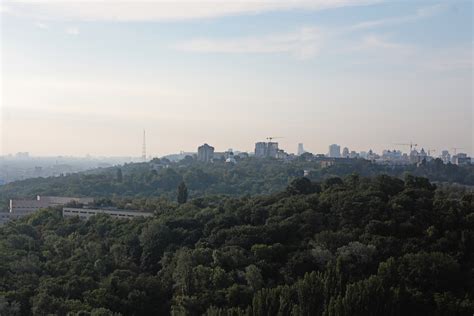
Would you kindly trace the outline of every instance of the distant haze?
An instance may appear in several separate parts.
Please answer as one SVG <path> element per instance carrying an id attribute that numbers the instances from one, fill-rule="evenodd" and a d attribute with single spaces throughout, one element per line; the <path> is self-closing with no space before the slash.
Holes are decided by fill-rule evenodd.
<path id="1" fill-rule="evenodd" d="M 230 1 L 225 4 L 215 1 L 126 2 L 116 5 L 112 1 L 92 2 L 17 2 L 3 1 L 0 5 L 1 27 L 1 154 L 28 151 L 35 155 L 76 155 L 141 156 L 142 132 L 146 129 L 148 154 L 158 156 L 181 151 L 193 151 L 205 141 L 221 152 L 229 148 L 252 151 L 255 143 L 271 136 L 283 136 L 276 141 L 288 152 L 296 152 L 298 143 L 303 143 L 306 150 L 316 153 L 326 153 L 329 144 L 336 143 L 354 150 L 409 149 L 393 145 L 412 141 L 427 149 L 459 149 L 473 155 L 473 64 L 472 1 L 278 1 Z"/>

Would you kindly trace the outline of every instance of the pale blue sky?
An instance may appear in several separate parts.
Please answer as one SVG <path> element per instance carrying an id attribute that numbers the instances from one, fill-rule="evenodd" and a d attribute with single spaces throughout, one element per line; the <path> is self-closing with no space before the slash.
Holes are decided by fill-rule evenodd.
<path id="1" fill-rule="evenodd" d="M 393 148 L 395 143 L 413 141 L 427 148 L 440 150 L 461 147 L 469 153 L 473 152 L 472 68 L 473 52 L 472 1 L 353 1 L 349 0 L 253 1 L 180 1 L 106 2 L 31 1 L 27 2 L 1 1 L 2 105 L 2 153 L 26 151 L 39 155 L 63 154 L 74 155 L 141 155 L 141 130 L 147 129 L 149 154 L 162 155 L 182 150 L 191 151 L 204 142 L 214 145 L 217 150 L 233 149 L 252 150 L 254 143 L 270 136 L 285 136 L 278 141 L 284 149 L 294 153 L 298 142 L 303 142 L 307 150 L 317 153 L 326 153 L 328 144 L 335 143 L 357 150 Z"/>

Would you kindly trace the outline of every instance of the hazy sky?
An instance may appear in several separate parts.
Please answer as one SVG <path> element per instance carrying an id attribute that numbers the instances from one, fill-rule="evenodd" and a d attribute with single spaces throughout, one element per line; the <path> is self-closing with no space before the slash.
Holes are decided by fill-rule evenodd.
<path id="1" fill-rule="evenodd" d="M 142 131 L 146 128 L 148 154 L 161 155 L 181 151 L 194 151 L 205 141 L 219 149 L 253 150 L 254 143 L 270 136 L 281 136 L 280 147 L 294 153 L 300 141 L 313 153 L 326 153 L 328 144 L 337 143 L 355 150 L 394 148 L 396 143 L 413 141 L 427 148 L 440 150 L 461 147 L 464 152 L 473 153 L 473 1 L 359 1 L 349 0 L 205 1 L 173 1 L 119 2 L 108 0 L 99 2 L 85 1 L 0 1 L 2 86 L 1 149 L 2 154 L 28 150 L 33 155 L 141 155 Z"/>

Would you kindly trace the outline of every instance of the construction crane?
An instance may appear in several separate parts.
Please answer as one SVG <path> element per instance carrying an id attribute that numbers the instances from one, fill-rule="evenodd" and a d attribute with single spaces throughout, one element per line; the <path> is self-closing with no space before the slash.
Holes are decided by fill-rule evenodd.
<path id="1" fill-rule="evenodd" d="M 273 139 L 277 139 L 282 138 L 284 137 L 274 136 L 269 137 L 265 138 L 270 142 L 272 142 Z"/>
<path id="2" fill-rule="evenodd" d="M 454 147 L 452 148 L 450 148 L 454 151 L 454 155 L 458 154 L 457 153 L 457 150 L 463 149 L 465 148 Z"/>
<path id="3" fill-rule="evenodd" d="M 409 143 L 395 143 L 394 145 L 406 146 L 410 146 L 410 153 L 413 149 L 413 147 L 417 147 L 418 145 L 418 144 L 411 142 Z"/>

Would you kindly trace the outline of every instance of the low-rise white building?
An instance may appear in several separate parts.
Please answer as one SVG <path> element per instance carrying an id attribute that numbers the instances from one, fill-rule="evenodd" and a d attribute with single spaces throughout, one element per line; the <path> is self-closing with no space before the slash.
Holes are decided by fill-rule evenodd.
<path id="1" fill-rule="evenodd" d="M 38 200 L 29 200 L 15 199 L 11 199 L 9 205 L 9 211 L 11 214 L 26 215 L 33 213 L 37 211 L 42 208 L 46 208 L 50 206 L 49 202 Z"/>
<path id="2" fill-rule="evenodd" d="M 91 204 L 94 200 L 93 198 L 81 197 L 68 197 L 48 196 L 37 196 L 37 200 L 38 200 L 50 203 L 50 206 L 63 205 L 73 202 L 79 203 L 82 204 Z"/>
<path id="3" fill-rule="evenodd" d="M 83 219 L 87 219 L 98 214 L 106 214 L 112 217 L 120 219 L 131 219 L 137 217 L 149 217 L 153 216 L 153 213 L 136 211 L 127 210 L 107 209 L 100 209 L 78 208 L 74 208 L 64 207 L 62 213 L 63 211 L 63 217 L 72 217 L 77 216 Z"/>
<path id="4" fill-rule="evenodd" d="M 9 212 L 14 214 L 27 215 L 37 211 L 42 208 L 52 207 L 57 206 L 61 206 L 72 202 L 76 202 L 82 204 L 89 204 L 93 202 L 93 198 L 64 197 L 50 196 L 40 196 L 38 195 L 36 199 L 32 200 L 20 199 L 11 199 L 10 201 Z"/>
<path id="5" fill-rule="evenodd" d="M 61 206 L 65 205 L 69 203 L 74 202 L 82 204 L 87 205 L 93 202 L 93 198 L 66 197 L 48 196 L 40 196 L 38 195 L 36 199 L 28 200 L 30 199 L 10 199 L 9 206 L 9 212 L 0 212 L 0 226 L 11 220 L 20 218 L 26 216 L 35 212 L 41 209 L 50 207 Z"/>

